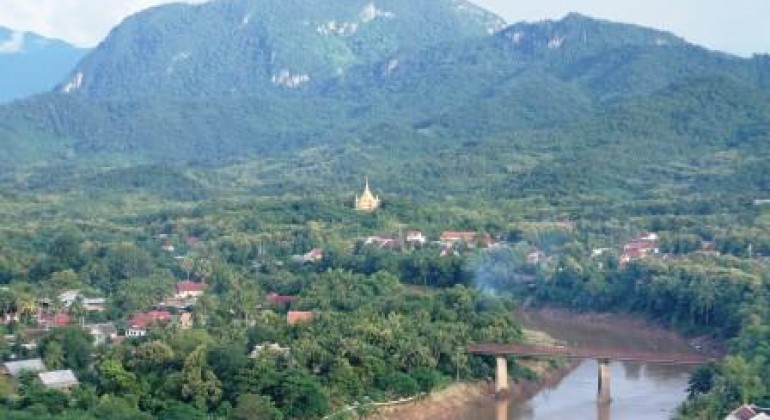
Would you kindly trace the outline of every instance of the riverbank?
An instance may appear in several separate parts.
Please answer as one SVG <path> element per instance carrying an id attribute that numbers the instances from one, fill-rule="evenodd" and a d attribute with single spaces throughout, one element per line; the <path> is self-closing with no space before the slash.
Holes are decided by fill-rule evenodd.
<path id="1" fill-rule="evenodd" d="M 472 383 L 455 383 L 442 390 L 436 391 L 422 398 L 402 404 L 381 408 L 369 418 L 375 419 L 394 420 L 446 420 L 474 418 L 473 413 L 479 408 L 493 403 L 496 399 L 493 381 L 484 381 Z M 532 372 L 539 379 L 533 380 L 518 378 L 510 383 L 510 396 L 505 400 L 525 401 L 538 393 L 541 389 L 555 387 L 577 364 L 568 362 L 555 363 L 547 360 L 530 359 L 519 361 L 520 366 Z M 546 333 L 540 331 L 524 329 L 525 341 L 535 344 L 552 344 L 558 342 Z"/>
<path id="2" fill-rule="evenodd" d="M 619 349 L 629 349 L 645 351 L 696 352 L 713 357 L 721 357 L 726 355 L 726 344 L 709 336 L 685 336 L 675 331 L 642 318 L 627 314 L 578 312 L 566 309 L 548 308 L 517 310 L 514 315 L 526 328 L 535 326 L 549 335 L 559 337 L 562 344 L 571 345 L 585 345 L 585 335 L 590 336 L 591 346 Z M 616 334 L 607 334 L 608 331 L 624 330 L 634 331 L 633 337 L 625 341 Z M 569 327 L 565 329 L 564 320 L 569 320 Z"/>
<path id="3" fill-rule="evenodd" d="M 554 364 L 549 360 L 530 359 L 518 361 L 537 376 L 538 380 L 519 379 L 511 383 L 511 399 L 496 402 L 491 382 L 455 384 L 413 402 L 381 410 L 370 418 L 374 419 L 425 420 L 430 419 L 461 420 L 503 418 L 509 417 L 526 419 L 561 418 L 577 409 L 590 413 L 595 413 L 596 366 L 594 361 Z M 642 319 L 627 315 L 592 313 L 580 313 L 557 309 L 534 309 L 515 313 L 524 330 L 526 341 L 535 344 L 562 344 L 571 346 L 686 353 L 696 351 L 719 354 L 719 343 L 713 343 L 706 339 L 687 338 Z M 612 406 L 612 418 L 633 419 L 656 419 L 669 417 L 684 399 L 689 367 L 648 365 L 632 363 L 613 362 L 613 388 L 617 393 Z"/>

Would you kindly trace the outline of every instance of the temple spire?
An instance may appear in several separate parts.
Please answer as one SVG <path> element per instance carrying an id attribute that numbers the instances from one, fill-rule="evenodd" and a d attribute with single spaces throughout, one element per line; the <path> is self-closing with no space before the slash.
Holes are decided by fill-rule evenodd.
<path id="1" fill-rule="evenodd" d="M 360 196 L 356 196 L 355 201 L 355 209 L 362 211 L 373 211 L 377 209 L 380 205 L 381 201 L 378 196 L 375 196 L 371 191 L 368 179 L 368 175 L 365 178 L 365 187 L 363 192 Z"/>

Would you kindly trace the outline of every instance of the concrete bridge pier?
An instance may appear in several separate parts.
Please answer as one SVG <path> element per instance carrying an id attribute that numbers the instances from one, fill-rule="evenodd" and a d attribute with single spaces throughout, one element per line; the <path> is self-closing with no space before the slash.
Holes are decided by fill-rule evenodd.
<path id="1" fill-rule="evenodd" d="M 609 404 L 611 401 L 610 381 L 611 375 L 610 359 L 598 359 L 598 386 L 597 403 L 602 404 Z"/>
<path id="2" fill-rule="evenodd" d="M 507 361 L 505 357 L 498 356 L 496 359 L 495 391 L 497 397 L 506 397 L 510 394 L 509 387 L 507 365 Z"/>

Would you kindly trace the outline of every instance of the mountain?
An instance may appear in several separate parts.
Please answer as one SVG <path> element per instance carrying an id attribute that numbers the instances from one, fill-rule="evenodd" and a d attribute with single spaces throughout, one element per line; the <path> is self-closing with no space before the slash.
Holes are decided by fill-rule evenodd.
<path id="1" fill-rule="evenodd" d="M 27 97 L 31 95 L 51 90 L 69 74 L 81 58 L 85 56 L 88 50 L 79 48 L 59 40 L 42 37 L 33 33 L 16 31 L 0 27 L 0 103 Z"/>
<path id="2" fill-rule="evenodd" d="M 102 44 L 79 65 L 68 82 L 61 86 L 59 90 L 96 98 L 132 98 L 162 95 L 185 97 L 236 96 L 271 94 L 276 89 L 295 89 L 318 85 L 331 78 L 344 74 L 352 67 L 377 63 L 404 51 L 416 51 L 437 43 L 490 34 L 504 26 L 502 19 L 467 2 L 455 0 L 387 0 L 375 2 L 367 0 L 233 0 L 212 2 L 197 6 L 174 5 L 155 8 L 130 18 L 114 30 Z"/>
<path id="3" fill-rule="evenodd" d="M 105 168 L 107 179 L 146 179 L 140 173 L 129 177 L 125 165 L 195 166 L 240 180 L 246 172 L 255 194 L 344 189 L 367 173 L 390 192 L 406 195 L 483 193 L 495 197 L 600 195 L 631 197 L 721 191 L 748 194 L 767 190 L 768 163 L 756 157 L 770 153 L 767 129 L 770 122 L 770 60 L 763 56 L 745 59 L 695 46 L 670 33 L 571 14 L 560 20 L 504 26 L 497 16 L 462 1 L 350 0 L 221 0 L 199 5 L 166 5 L 135 15 L 114 30 L 102 44 L 82 60 L 56 91 L 0 108 L 0 165 L 10 170 L 22 170 L 30 163 L 46 163 L 56 176 L 48 176 L 48 188 L 76 186 L 78 170 L 91 179 L 100 179 L 96 166 Z"/>

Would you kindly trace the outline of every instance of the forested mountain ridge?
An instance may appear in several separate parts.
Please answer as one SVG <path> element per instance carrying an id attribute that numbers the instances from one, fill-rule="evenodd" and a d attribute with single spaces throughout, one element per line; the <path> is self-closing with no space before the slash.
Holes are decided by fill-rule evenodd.
<path id="1" fill-rule="evenodd" d="M 105 41 L 74 70 L 71 80 L 61 86 L 60 90 L 94 98 L 138 98 L 164 96 L 190 98 L 276 94 L 285 89 L 308 88 L 345 74 L 349 68 L 391 59 L 396 53 L 418 50 L 440 42 L 461 40 L 468 37 L 488 35 L 505 26 L 502 19 L 465 1 L 433 0 L 414 2 L 403 0 L 383 0 L 378 2 L 355 0 L 278 1 L 274 0 L 227 0 L 193 6 L 180 4 L 155 8 L 129 18 L 111 32 Z"/>
<path id="2" fill-rule="evenodd" d="M 464 2 L 437 0 L 423 2 L 346 0 L 331 7 L 323 1 L 225 0 L 196 6 L 174 5 L 152 9 L 125 20 L 54 92 L 0 109 L 0 142 L 6 151 L 0 161 L 7 168 L 41 161 L 54 166 L 98 163 L 100 167 L 122 164 L 201 165 L 230 173 L 248 168 L 258 190 L 267 193 L 343 186 L 366 173 L 379 180 L 381 187 L 407 195 L 439 190 L 461 195 L 471 191 L 505 191 L 512 196 L 532 194 L 563 196 L 566 191 L 596 194 L 656 195 L 722 188 L 741 179 L 744 193 L 766 189 L 766 162 L 756 160 L 768 146 L 764 129 L 770 120 L 767 57 L 744 59 L 694 46 L 669 33 L 572 14 L 559 21 L 515 24 L 489 35 L 503 21 Z M 66 176 L 53 179 L 51 185 L 77 183 Z"/>
<path id="3" fill-rule="evenodd" d="M 0 26 L 0 103 L 22 98 L 51 90 L 57 84 L 71 71 L 88 50 L 79 48 L 59 40 L 47 38 L 28 32 L 17 31 Z"/>

